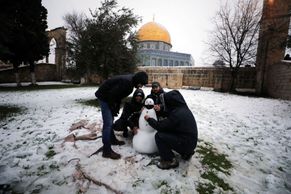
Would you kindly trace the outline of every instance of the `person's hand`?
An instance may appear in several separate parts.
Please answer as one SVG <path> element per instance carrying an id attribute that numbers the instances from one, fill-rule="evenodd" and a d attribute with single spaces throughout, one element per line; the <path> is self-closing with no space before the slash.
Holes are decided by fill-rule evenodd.
<path id="1" fill-rule="evenodd" d="M 146 121 L 150 118 L 148 115 L 145 115 L 144 118 Z"/>
<path id="2" fill-rule="evenodd" d="M 160 105 L 154 105 L 154 110 L 156 111 L 160 111 Z"/>
<path id="3" fill-rule="evenodd" d="M 139 128 L 137 127 L 133 127 L 132 131 L 135 136 L 138 132 Z"/>

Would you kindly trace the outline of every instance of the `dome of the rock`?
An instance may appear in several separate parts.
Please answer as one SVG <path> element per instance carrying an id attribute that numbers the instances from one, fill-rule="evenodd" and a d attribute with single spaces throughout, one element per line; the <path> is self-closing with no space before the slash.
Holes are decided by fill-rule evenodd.
<path id="1" fill-rule="evenodd" d="M 146 41 L 160 41 L 168 44 L 171 45 L 171 40 L 170 35 L 166 28 L 162 26 L 162 25 L 155 22 L 149 22 L 145 24 L 139 29 L 137 33 L 139 41 L 141 42 Z"/>

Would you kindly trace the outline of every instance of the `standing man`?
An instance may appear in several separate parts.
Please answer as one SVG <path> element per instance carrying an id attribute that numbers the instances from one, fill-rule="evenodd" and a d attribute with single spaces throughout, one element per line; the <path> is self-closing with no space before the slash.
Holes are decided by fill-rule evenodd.
<path id="1" fill-rule="evenodd" d="M 182 159 L 187 160 L 191 158 L 194 153 L 194 149 L 196 148 L 198 135 L 196 122 L 194 117 L 192 113 L 188 107 L 182 95 L 176 89 L 167 93 L 161 95 L 161 98 L 164 103 L 165 108 L 168 114 L 167 118 L 161 121 L 157 121 L 146 114 L 144 118 L 153 128 L 157 130 L 155 137 L 155 139 L 161 159 L 157 166 L 162 169 L 166 169 L 178 167 L 179 163 L 176 159 L 172 150 L 176 151 L 181 155 Z"/>
<path id="2" fill-rule="evenodd" d="M 103 122 L 102 135 L 103 148 L 103 152 L 102 156 L 105 158 L 116 159 L 120 159 L 121 155 L 115 152 L 111 149 L 111 145 L 123 145 L 124 143 L 123 141 L 119 141 L 116 137 L 112 128 L 114 117 L 118 115 L 120 107 L 121 100 L 127 96 L 132 93 L 134 87 L 139 88 L 148 83 L 148 76 L 146 72 L 139 72 L 132 74 L 115 76 L 103 82 L 95 94 L 99 101 L 101 109 Z"/>

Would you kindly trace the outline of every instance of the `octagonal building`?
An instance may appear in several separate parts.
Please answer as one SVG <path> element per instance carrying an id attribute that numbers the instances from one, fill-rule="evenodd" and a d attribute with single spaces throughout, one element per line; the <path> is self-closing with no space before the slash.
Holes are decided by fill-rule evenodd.
<path id="1" fill-rule="evenodd" d="M 165 66 L 169 67 L 174 66 L 194 66 L 194 61 L 191 54 L 176 52 L 172 52 L 170 51 L 172 47 L 170 35 L 166 28 L 159 24 L 155 22 L 149 22 L 145 24 L 138 30 L 137 35 L 139 42 L 139 48 L 138 53 L 139 61 L 138 66 Z"/>

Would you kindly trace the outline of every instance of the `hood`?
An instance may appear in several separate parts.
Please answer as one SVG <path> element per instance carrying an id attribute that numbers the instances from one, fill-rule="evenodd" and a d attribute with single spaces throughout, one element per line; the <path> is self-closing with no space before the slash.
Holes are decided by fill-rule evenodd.
<path id="1" fill-rule="evenodd" d="M 133 82 L 134 87 L 137 87 L 138 83 L 139 84 L 145 85 L 148 84 L 148 76 L 146 72 L 140 71 L 142 72 L 138 72 L 133 76 L 132 80 L 132 84 Z"/>
<path id="2" fill-rule="evenodd" d="M 145 95 L 142 89 L 136 89 L 133 94 L 133 100 L 137 95 L 138 97 L 138 95 L 142 97 L 143 100 L 145 96 Z"/>
<path id="3" fill-rule="evenodd" d="M 183 97 L 179 91 L 175 90 L 163 94 L 165 104 L 165 108 L 168 110 L 172 110 L 180 106 L 187 106 L 185 101 Z"/>

